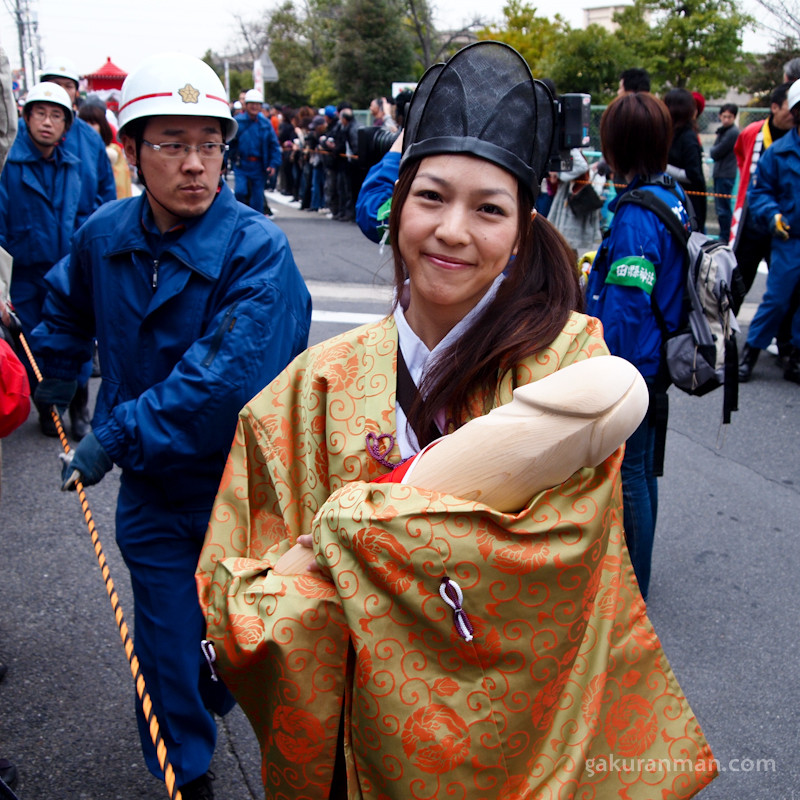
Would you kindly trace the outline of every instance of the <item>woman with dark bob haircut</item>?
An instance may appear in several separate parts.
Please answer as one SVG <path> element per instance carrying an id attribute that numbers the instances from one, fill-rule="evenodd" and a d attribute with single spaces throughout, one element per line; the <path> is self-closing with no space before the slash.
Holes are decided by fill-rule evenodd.
<path id="1" fill-rule="evenodd" d="M 639 375 L 639 411 L 608 457 L 535 489 L 543 464 L 521 466 L 511 451 L 520 444 L 527 454 L 550 440 L 558 460 L 579 449 L 560 435 L 565 418 L 585 416 L 600 387 L 613 382 L 614 363 L 600 335 L 600 322 L 579 312 L 582 294 L 566 242 L 533 208 L 555 134 L 555 101 L 517 52 L 502 43 L 481 41 L 423 75 L 410 106 L 390 218 L 397 298 L 387 316 L 307 349 L 242 410 L 197 571 L 200 598 L 221 676 L 249 717 L 261 744 L 265 798 L 515 800 L 534 796 L 649 799 L 672 793 L 674 775 L 608 769 L 627 752 L 655 764 L 677 749 L 696 766 L 681 776 L 680 795 L 689 798 L 714 776 L 704 765 L 712 756 L 649 623 L 623 541 L 620 481 L 621 443 L 642 417 L 648 398 Z M 549 395 L 552 415 L 535 435 L 525 435 L 519 396 L 543 392 L 555 382 L 562 388 Z M 484 488 L 520 482 L 524 496 L 506 506 Z M 445 450 L 438 489 L 418 476 Z M 469 468 L 476 477 L 477 493 L 451 481 Z M 565 389 L 563 381 L 587 369 L 601 374 Z M 489 434 L 453 452 L 477 427 Z"/>
<path id="2" fill-rule="evenodd" d="M 697 219 L 697 230 L 704 231 L 707 207 L 706 193 L 707 189 L 705 176 L 703 170 L 703 151 L 698 137 L 696 119 L 698 112 L 697 104 L 691 92 L 681 87 L 668 91 L 664 97 L 664 102 L 672 118 L 673 137 L 669 148 L 667 172 L 678 180 L 685 190 L 691 192 L 691 200 Z"/>
<path id="3" fill-rule="evenodd" d="M 637 367 L 650 387 L 650 413 L 627 442 L 621 470 L 626 539 L 642 594 L 647 598 L 658 501 L 656 477 L 662 474 L 663 444 L 667 421 L 665 366 L 662 355 L 662 327 L 652 309 L 653 303 L 660 311 L 667 330 L 673 332 L 681 324 L 684 277 L 684 248 L 653 212 L 639 205 L 624 203 L 616 210 L 622 196 L 633 189 L 646 189 L 668 204 L 688 230 L 690 226 L 683 189 L 665 172 L 671 132 L 670 115 L 664 103 L 648 93 L 622 95 L 608 106 L 600 121 L 601 149 L 612 170 L 628 185 L 609 206 L 614 215 L 609 234 L 594 261 L 587 288 L 587 311 L 602 320 L 606 342 L 612 354 L 625 358 Z"/>

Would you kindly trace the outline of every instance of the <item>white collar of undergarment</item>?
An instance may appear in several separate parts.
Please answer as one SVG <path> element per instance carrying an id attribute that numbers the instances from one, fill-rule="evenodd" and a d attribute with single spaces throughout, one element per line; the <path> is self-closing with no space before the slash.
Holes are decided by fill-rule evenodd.
<path id="1" fill-rule="evenodd" d="M 411 328 L 404 315 L 411 299 L 408 279 L 401 290 L 399 301 L 393 314 L 398 333 L 398 343 L 413 381 L 419 387 L 425 373 L 448 348 L 471 327 L 494 298 L 505 276 L 501 272 L 475 307 L 447 333 L 445 337 L 430 351 Z M 397 443 L 402 457 L 407 458 L 420 450 L 415 433 L 407 423 L 406 415 L 400 406 L 396 404 L 397 434 Z M 444 426 L 444 409 L 436 419 L 440 431 Z"/>

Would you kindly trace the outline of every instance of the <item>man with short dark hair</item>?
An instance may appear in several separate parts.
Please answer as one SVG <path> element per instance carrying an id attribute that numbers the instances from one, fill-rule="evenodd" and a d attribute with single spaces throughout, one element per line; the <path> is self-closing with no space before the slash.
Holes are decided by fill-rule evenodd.
<path id="1" fill-rule="evenodd" d="M 358 154 L 358 130 L 360 126 L 354 115 L 351 103 L 346 102 L 339 105 L 339 121 L 332 133 L 335 142 L 333 153 L 337 161 L 337 185 L 339 201 L 339 211 L 332 217 L 339 221 L 355 221 L 355 202 L 358 192 L 358 187 L 353 186 L 356 172 L 353 160 Z"/>
<path id="2" fill-rule="evenodd" d="M 734 147 L 740 131 L 735 123 L 739 107 L 733 103 L 726 103 L 720 107 L 719 117 L 721 125 L 716 132 L 715 142 L 709 152 L 714 163 L 713 168 L 714 201 L 719 225 L 719 240 L 726 243 L 729 239 L 732 213 L 731 208 L 731 195 L 737 175 L 736 157 Z"/>
<path id="3" fill-rule="evenodd" d="M 620 76 L 619 87 L 617 93 L 618 96 L 629 93 L 644 92 L 649 92 L 651 85 L 649 73 L 644 68 L 630 68 L 623 71 Z"/>
<path id="4" fill-rule="evenodd" d="M 183 800 L 207 800 L 213 796 L 208 769 L 217 737 L 213 713 L 225 714 L 234 701 L 205 665 L 200 647 L 205 631 L 193 575 L 240 408 L 306 347 L 310 321 L 310 298 L 284 234 L 260 213 L 239 204 L 222 179 L 223 156 L 236 131 L 219 77 L 201 60 L 178 54 L 151 57 L 128 76 L 121 90 L 120 134 L 127 159 L 138 168 L 144 194 L 103 206 L 73 237 L 71 254 L 47 274 L 48 292 L 41 323 L 31 337 L 41 354 L 44 380 L 37 389 L 37 402 L 58 407 L 68 404 L 78 369 L 91 352 L 92 339 L 96 334 L 103 373 L 91 432 L 80 442 L 62 473 L 62 489 L 98 483 L 115 463 L 122 469 L 116 519 L 117 542 L 130 572 L 135 608 L 135 649 Z M 140 737 L 147 766 L 159 778 L 163 774 L 143 709 L 137 707 Z"/>

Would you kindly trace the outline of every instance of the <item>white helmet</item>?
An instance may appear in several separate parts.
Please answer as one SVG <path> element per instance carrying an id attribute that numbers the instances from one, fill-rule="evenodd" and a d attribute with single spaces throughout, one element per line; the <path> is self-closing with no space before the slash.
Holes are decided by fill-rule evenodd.
<path id="1" fill-rule="evenodd" d="M 62 58 L 58 58 L 47 62 L 41 72 L 41 80 L 45 82 L 48 77 L 63 77 L 73 80 L 78 86 L 79 82 L 79 75 L 76 65 L 70 59 Z"/>
<path id="2" fill-rule="evenodd" d="M 66 91 L 60 85 L 50 82 L 42 82 L 33 86 L 27 94 L 23 108 L 25 109 L 33 103 L 38 102 L 50 103 L 62 106 L 65 112 L 67 130 L 73 122 L 74 114 L 71 99 Z"/>
<path id="3" fill-rule="evenodd" d="M 792 83 L 788 91 L 787 99 L 788 101 L 788 109 L 791 110 L 800 100 L 800 78 Z"/>
<path id="4" fill-rule="evenodd" d="M 135 120 L 155 116 L 169 115 L 214 117 L 223 121 L 223 134 L 226 141 L 230 141 L 236 134 L 238 124 L 231 116 L 225 91 L 219 78 L 211 67 L 196 57 L 178 53 L 168 53 L 151 57 L 126 77 L 122 87 L 119 112 L 119 132 L 123 133 L 126 126 Z"/>
<path id="5" fill-rule="evenodd" d="M 256 103 L 263 104 L 264 100 L 263 94 L 256 89 L 251 89 L 246 92 L 244 100 L 245 103 Z"/>

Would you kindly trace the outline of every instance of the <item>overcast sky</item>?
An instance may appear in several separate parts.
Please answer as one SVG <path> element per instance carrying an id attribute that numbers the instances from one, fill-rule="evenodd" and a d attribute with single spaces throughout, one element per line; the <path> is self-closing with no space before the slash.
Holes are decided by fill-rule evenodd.
<path id="1" fill-rule="evenodd" d="M 224 54 L 236 43 L 236 24 L 233 14 L 237 13 L 246 19 L 256 18 L 261 10 L 278 4 L 278 0 L 235 0 L 227 7 L 204 0 L 84 0 L 26 0 L 37 14 L 45 57 L 71 57 L 82 74 L 101 68 L 108 57 L 123 70 L 130 72 L 144 58 L 155 53 L 176 50 L 201 56 L 209 48 Z M 441 28 L 458 26 L 477 14 L 487 15 L 486 8 L 497 9 L 488 15 L 496 21 L 502 18 L 502 0 L 489 3 L 484 0 L 434 0 L 437 24 Z M 549 16 L 559 13 L 574 27 L 582 27 L 584 7 L 605 5 L 599 0 L 531 0 L 540 15 Z M 24 0 L 4 0 L 0 10 L 0 40 L 15 68 L 20 65 L 16 25 L 9 10 Z M 753 49 L 764 49 L 763 41 L 748 36 L 744 44 Z"/>

